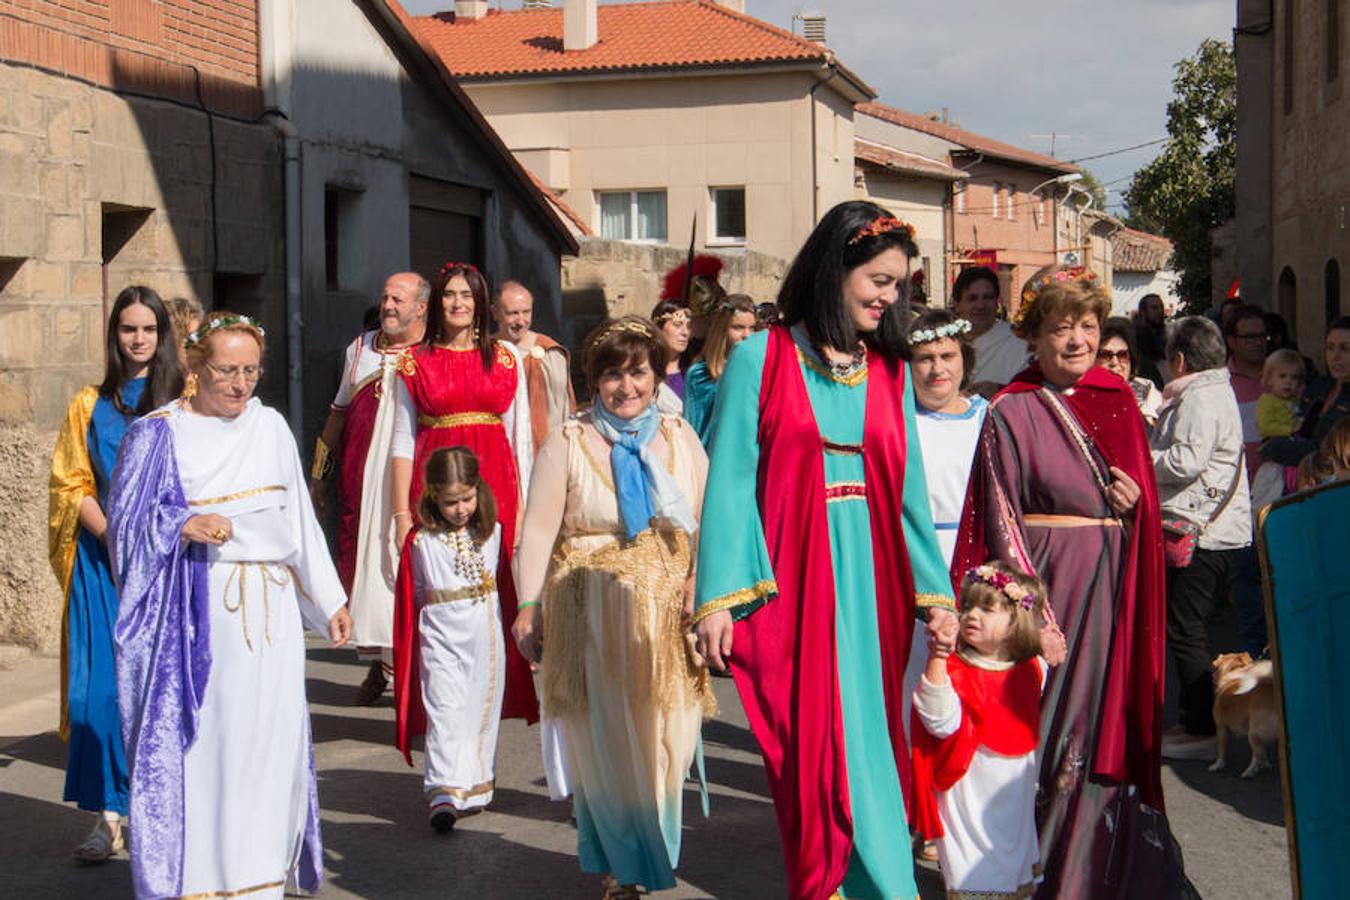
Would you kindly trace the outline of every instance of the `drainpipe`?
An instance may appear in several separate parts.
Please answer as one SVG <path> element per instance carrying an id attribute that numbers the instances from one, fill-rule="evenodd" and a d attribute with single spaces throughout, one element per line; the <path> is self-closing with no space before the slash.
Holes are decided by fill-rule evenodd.
<path id="1" fill-rule="evenodd" d="M 292 0 L 258 0 L 261 82 L 264 96 L 265 118 L 283 140 L 283 180 L 285 259 L 285 312 L 287 352 L 287 396 L 288 422 L 297 440 L 303 437 L 303 391 L 302 342 L 301 150 L 298 130 L 287 114 L 292 110 L 290 87 L 293 73 L 293 59 L 296 9 Z"/>
<path id="2" fill-rule="evenodd" d="M 838 73 L 832 62 L 833 54 L 830 54 L 831 61 L 827 61 L 825 65 L 829 70 L 829 75 L 823 80 L 818 81 L 808 92 L 808 100 L 810 108 L 811 152 L 812 184 L 813 189 L 812 202 L 812 228 L 819 220 L 819 183 L 817 133 L 817 118 L 815 96 L 816 92 L 835 78 Z"/>
<path id="3" fill-rule="evenodd" d="M 283 158 L 285 257 L 285 299 L 287 355 L 287 400 L 289 425 L 298 440 L 303 433 L 302 297 L 301 242 L 301 160 L 299 135 L 294 125 L 282 113 L 271 113 L 266 117 L 283 139 L 284 151 Z"/>

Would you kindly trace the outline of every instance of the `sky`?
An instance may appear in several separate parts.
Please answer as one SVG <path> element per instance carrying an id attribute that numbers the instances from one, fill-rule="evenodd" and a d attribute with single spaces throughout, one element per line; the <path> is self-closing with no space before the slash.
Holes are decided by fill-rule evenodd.
<path id="1" fill-rule="evenodd" d="M 1206 37 L 1231 41 L 1235 0 L 877 0 L 745 0 L 748 14 L 783 28 L 791 28 L 794 14 L 819 11 L 827 16 L 827 41 L 842 61 L 878 91 L 879 101 L 917 113 L 946 109 L 966 129 L 1043 153 L 1051 152 L 1051 133 L 1056 134 L 1054 156 L 1071 161 L 1166 137 L 1166 112 L 1175 62 L 1192 54 Z M 1107 187 L 1109 212 L 1121 214 L 1122 194 L 1133 172 L 1150 161 L 1160 148 L 1155 146 L 1082 163 Z M 453 0 L 402 0 L 408 11 L 421 15 L 454 7 Z M 519 9 L 521 0 L 490 0 L 492 8 Z"/>

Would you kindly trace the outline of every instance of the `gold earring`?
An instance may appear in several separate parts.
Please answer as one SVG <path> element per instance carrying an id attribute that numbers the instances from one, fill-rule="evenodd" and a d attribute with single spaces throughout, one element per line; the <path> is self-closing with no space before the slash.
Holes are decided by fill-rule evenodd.
<path id="1" fill-rule="evenodd" d="M 196 373 L 188 373 L 182 394 L 183 400 L 190 400 L 195 397 L 198 391 L 198 378 Z"/>

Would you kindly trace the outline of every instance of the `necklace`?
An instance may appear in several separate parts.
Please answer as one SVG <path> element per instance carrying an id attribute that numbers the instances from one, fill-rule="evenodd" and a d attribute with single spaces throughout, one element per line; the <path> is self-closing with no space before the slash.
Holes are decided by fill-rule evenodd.
<path id="1" fill-rule="evenodd" d="M 866 347 L 860 342 L 852 352 L 849 359 L 841 363 L 834 362 L 822 347 L 813 345 L 813 349 L 821 360 L 829 367 L 831 374 L 837 378 L 846 378 L 865 365 L 866 357 Z"/>
<path id="2" fill-rule="evenodd" d="M 390 343 L 385 333 L 382 330 L 375 338 L 373 344 L 376 351 L 382 354 L 389 352 L 401 352 L 408 349 L 413 346 L 416 342 L 394 345 Z"/>
<path id="3" fill-rule="evenodd" d="M 469 583 L 486 583 L 489 577 L 480 545 L 469 535 L 467 528 L 442 533 L 442 538 L 454 553 L 453 569 L 455 573 Z"/>

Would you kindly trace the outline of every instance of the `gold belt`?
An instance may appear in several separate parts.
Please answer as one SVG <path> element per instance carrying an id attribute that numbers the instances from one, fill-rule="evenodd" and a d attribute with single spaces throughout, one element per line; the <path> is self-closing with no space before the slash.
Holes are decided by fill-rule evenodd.
<path id="1" fill-rule="evenodd" d="M 467 601 L 484 602 L 496 589 L 495 579 L 488 575 L 481 583 L 453 589 L 428 590 L 424 594 L 423 605 L 427 606 L 439 604 Z"/>
<path id="2" fill-rule="evenodd" d="M 1121 523 L 1118 519 L 1104 518 L 1097 518 L 1069 515 L 1037 514 L 1024 514 L 1023 519 L 1025 525 L 1035 527 L 1059 528 L 1098 527 L 1119 527 Z"/>
<path id="3" fill-rule="evenodd" d="M 483 412 L 473 412 L 434 417 L 425 415 L 418 415 L 418 422 L 422 427 L 433 428 L 445 428 L 461 426 L 488 425 L 498 425 L 502 423 L 501 417 L 495 414 Z"/>

